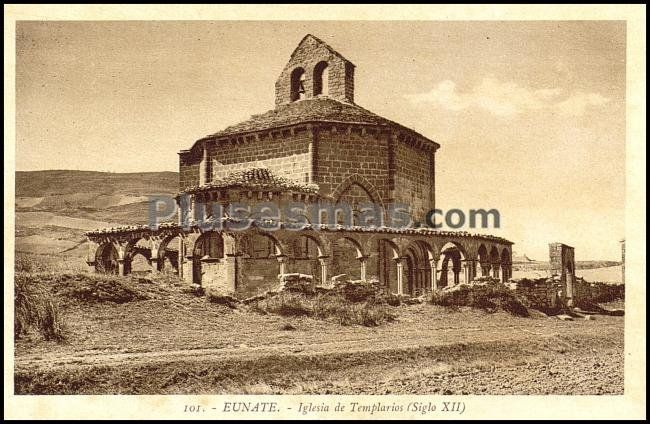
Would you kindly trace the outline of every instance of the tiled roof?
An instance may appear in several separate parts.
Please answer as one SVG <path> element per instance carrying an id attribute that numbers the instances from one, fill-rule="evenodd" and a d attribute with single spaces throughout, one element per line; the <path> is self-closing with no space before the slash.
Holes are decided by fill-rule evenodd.
<path id="1" fill-rule="evenodd" d="M 314 225 L 308 224 L 300 231 L 314 231 L 339 232 L 391 234 L 429 236 L 454 237 L 484 240 L 511 245 L 514 243 L 502 237 L 483 234 L 473 234 L 463 231 L 444 231 L 427 228 L 397 228 L 381 226 L 379 227 L 370 226 L 372 227 L 357 226 L 347 227 L 342 225 L 330 226 L 325 224 L 321 225 Z M 129 233 L 140 234 L 154 234 L 158 231 L 168 231 L 191 232 L 198 227 L 198 222 L 189 222 L 189 228 L 185 228 L 177 223 L 170 223 L 164 223 L 159 225 L 159 230 L 152 229 L 146 225 L 132 226 L 126 226 L 102 229 L 86 232 L 85 235 L 89 237 L 100 237 L 108 235 L 129 234 Z M 233 222 L 238 220 L 228 217 L 221 218 L 222 223 Z M 281 221 L 280 226 L 281 229 L 292 228 L 291 224 L 287 224 Z M 252 221 L 252 227 L 265 228 L 255 221 Z M 209 218 L 207 223 L 214 222 L 213 218 Z"/>
<path id="2" fill-rule="evenodd" d="M 249 132 L 269 129 L 309 122 L 322 122 L 367 124 L 398 127 L 421 137 L 426 138 L 418 133 L 395 122 L 382 117 L 355 104 L 342 102 L 338 100 L 324 97 L 300 100 L 295 102 L 281 105 L 264 113 L 252 116 L 247 120 L 228 127 L 223 130 L 203 138 L 202 140 L 222 137 Z"/>
<path id="3" fill-rule="evenodd" d="M 224 177 L 201 186 L 190 187 L 183 192 L 188 193 L 193 193 L 218 188 L 228 188 L 232 187 L 274 191 L 276 190 L 287 191 L 298 191 L 306 193 L 317 193 L 319 189 L 317 184 L 300 183 L 285 177 L 276 175 L 266 168 L 251 168 L 245 170 L 233 172 Z"/>

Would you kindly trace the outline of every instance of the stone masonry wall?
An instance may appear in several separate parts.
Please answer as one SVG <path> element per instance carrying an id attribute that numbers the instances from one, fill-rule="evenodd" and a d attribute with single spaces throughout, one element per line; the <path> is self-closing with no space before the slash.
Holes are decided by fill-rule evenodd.
<path id="1" fill-rule="evenodd" d="M 361 130 L 346 132 L 320 129 L 316 136 L 316 152 L 314 160 L 314 167 L 315 181 L 320 187 L 322 194 L 330 195 L 354 174 L 361 176 L 376 189 L 384 203 L 390 198 L 389 181 L 388 146 L 388 133 L 361 134 Z M 370 186 L 363 189 L 369 190 Z"/>
<path id="2" fill-rule="evenodd" d="M 406 204 L 411 206 L 411 212 L 414 220 L 424 223 L 424 218 L 429 210 L 434 207 L 433 190 L 432 186 L 434 182 L 431 174 L 432 168 L 433 154 L 426 152 L 400 142 L 396 144 L 395 155 L 395 168 L 396 202 Z"/>
<path id="3" fill-rule="evenodd" d="M 193 186 L 197 186 L 199 183 L 199 169 L 202 151 L 201 154 L 194 154 L 188 151 L 189 152 L 182 152 L 179 156 L 179 186 L 180 190 Z"/>
<path id="4" fill-rule="evenodd" d="M 286 177 L 302 183 L 309 182 L 311 171 L 311 157 L 310 152 L 311 132 L 305 127 L 298 127 L 293 132 L 289 130 L 280 130 L 260 133 L 257 138 L 252 135 L 209 142 L 208 147 L 208 159 L 211 173 L 208 177 L 208 182 L 218 178 L 222 178 L 233 172 L 258 167 L 267 167 L 276 175 Z M 196 148 L 197 152 L 187 152 L 180 155 L 179 179 L 180 190 L 199 185 L 199 169 L 202 157 L 202 150 Z"/>
<path id="5" fill-rule="evenodd" d="M 309 146 L 312 138 L 311 132 L 305 127 L 295 129 L 293 133 L 289 130 L 262 133 L 257 137 L 247 137 L 248 141 L 240 136 L 239 142 L 214 143 L 209 147 L 208 158 L 211 163 L 211 175 L 209 180 L 220 179 L 233 172 L 256 167 L 266 167 L 278 176 L 283 176 L 302 183 L 309 182 L 311 171 L 311 156 L 309 152 Z"/>

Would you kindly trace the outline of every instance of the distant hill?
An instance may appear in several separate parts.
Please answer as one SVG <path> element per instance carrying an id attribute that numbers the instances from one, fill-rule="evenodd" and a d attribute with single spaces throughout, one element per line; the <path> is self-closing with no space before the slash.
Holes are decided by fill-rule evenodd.
<path id="1" fill-rule="evenodd" d="M 45 171 L 16 171 L 16 252 L 43 255 L 60 255 L 82 257 L 87 254 L 84 232 L 93 229 L 128 224 L 144 224 L 148 222 L 148 195 L 175 195 L 178 190 L 178 172 L 121 173 L 63 170 L 49 170 Z"/>
<path id="2" fill-rule="evenodd" d="M 178 172 L 121 173 L 62 170 L 50 170 L 46 171 L 16 171 L 16 212 L 48 212 L 71 217 L 123 223 L 147 223 L 148 196 L 161 194 L 174 195 L 178 190 Z"/>

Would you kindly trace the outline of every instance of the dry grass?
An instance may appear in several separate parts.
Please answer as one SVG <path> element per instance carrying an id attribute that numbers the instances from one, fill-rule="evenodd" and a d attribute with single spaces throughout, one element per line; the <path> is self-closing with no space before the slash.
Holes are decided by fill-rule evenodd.
<path id="1" fill-rule="evenodd" d="M 14 302 L 15 313 L 14 318 L 14 332 L 16 339 L 27 335 L 30 330 L 36 330 L 47 340 L 53 340 L 60 341 L 64 339 L 64 333 L 62 321 L 58 306 L 52 298 L 47 289 L 41 284 L 36 283 L 30 279 L 24 276 L 17 276 L 15 283 Z"/>

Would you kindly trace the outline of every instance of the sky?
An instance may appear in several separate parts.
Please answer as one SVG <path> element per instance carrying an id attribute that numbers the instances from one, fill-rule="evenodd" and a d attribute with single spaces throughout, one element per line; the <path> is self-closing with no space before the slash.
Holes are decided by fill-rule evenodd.
<path id="1" fill-rule="evenodd" d="M 548 243 L 559 241 L 576 247 L 576 260 L 620 260 L 620 240 L 624 235 L 625 179 L 625 22 L 612 21 L 529 21 L 417 22 L 327 21 L 321 22 L 190 21 L 48 22 L 18 22 L 16 45 L 16 170 L 74 169 L 117 172 L 178 171 L 178 150 L 189 148 L 197 139 L 274 107 L 274 83 L 295 47 L 307 32 L 318 36 L 355 64 L 355 103 L 417 131 L 442 145 L 436 154 L 436 206 L 441 209 L 499 209 L 502 227 L 468 231 L 489 233 L 515 241 L 514 251 L 542 261 L 548 259 Z"/>

